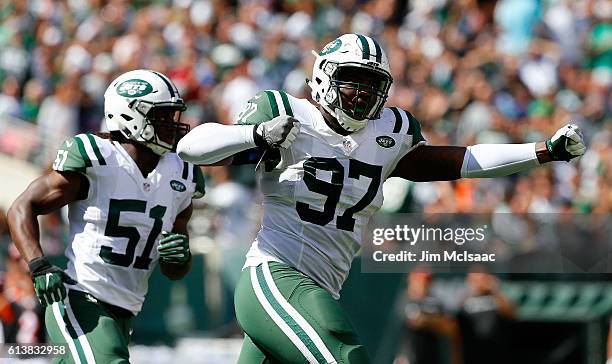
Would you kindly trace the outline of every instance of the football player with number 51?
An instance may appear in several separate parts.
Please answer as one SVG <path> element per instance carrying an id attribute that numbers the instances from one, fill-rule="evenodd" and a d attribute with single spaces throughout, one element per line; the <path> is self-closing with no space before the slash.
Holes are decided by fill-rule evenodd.
<path id="1" fill-rule="evenodd" d="M 554 160 L 569 160 L 584 153 L 585 148 L 580 131 L 575 125 L 566 125 L 547 141 L 524 144 L 485 144 L 469 146 L 427 146 L 417 119 L 407 111 L 394 107 L 384 107 L 392 80 L 387 56 L 376 40 L 359 34 L 345 34 L 326 45 L 316 56 L 312 77 L 308 82 L 315 105 L 306 100 L 294 98 L 282 91 L 263 91 L 250 100 L 236 125 L 204 124 L 191 131 L 178 145 L 178 154 L 185 160 L 199 164 L 253 161 L 263 155 L 265 168 L 260 168 L 259 181 L 264 197 L 262 226 L 247 256 L 245 266 L 235 293 L 236 317 L 246 334 L 238 363 L 368 363 L 366 353 L 349 321 L 336 301 L 353 259 L 360 247 L 362 235 L 369 219 L 383 203 L 382 185 L 386 179 L 393 176 L 415 181 L 430 181 L 498 177 L 520 172 Z"/>
<path id="2" fill-rule="evenodd" d="M 174 151 L 177 142 L 190 129 L 187 124 L 180 123 L 180 116 L 185 107 L 176 87 L 165 75 L 149 70 L 135 70 L 123 74 L 113 81 L 105 92 L 105 119 L 109 134 L 80 134 L 66 140 L 59 150 L 51 172 L 33 181 L 13 204 L 8 213 L 11 234 L 22 256 L 28 263 L 37 296 L 46 309 L 46 328 L 52 343 L 67 344 L 70 354 L 65 357 L 68 363 L 129 363 L 128 345 L 131 334 L 133 317 L 140 311 L 148 289 L 148 280 L 155 266 L 159 261 L 162 273 L 171 279 L 180 279 L 189 271 L 191 264 L 187 227 L 192 211 L 192 198 L 198 198 L 204 195 L 204 180 L 199 167 L 180 160 Z M 40 246 L 37 216 L 57 210 L 65 205 L 69 206 L 70 243 L 66 250 L 69 265 L 65 272 L 47 261 Z"/>

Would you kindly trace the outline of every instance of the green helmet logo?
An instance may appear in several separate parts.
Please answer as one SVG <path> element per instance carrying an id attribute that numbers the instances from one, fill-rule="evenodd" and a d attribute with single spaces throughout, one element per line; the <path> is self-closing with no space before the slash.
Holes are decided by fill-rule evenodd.
<path id="1" fill-rule="evenodd" d="M 323 56 L 331 53 L 336 51 L 341 47 L 342 43 L 342 41 L 338 38 L 333 41 L 329 43 L 323 48 L 319 54 L 321 56 Z"/>
<path id="2" fill-rule="evenodd" d="M 117 90 L 116 88 L 118 94 L 125 97 L 139 97 L 144 96 L 152 92 L 153 88 L 151 84 L 146 81 L 139 79 L 131 79 L 125 81 L 118 85 Z"/>

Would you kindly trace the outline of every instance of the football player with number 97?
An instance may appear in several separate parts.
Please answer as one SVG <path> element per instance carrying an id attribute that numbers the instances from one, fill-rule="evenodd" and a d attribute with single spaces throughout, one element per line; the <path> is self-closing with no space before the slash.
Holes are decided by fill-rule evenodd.
<path id="1" fill-rule="evenodd" d="M 191 264 L 187 224 L 192 212 L 192 198 L 198 198 L 204 195 L 204 180 L 199 167 L 180 160 L 174 151 L 178 140 L 189 130 L 189 126 L 179 122 L 185 107 L 176 87 L 166 76 L 151 70 L 136 70 L 122 74 L 109 85 L 105 93 L 105 120 L 109 133 L 100 135 L 80 134 L 66 140 L 59 150 L 51 172 L 33 181 L 13 204 L 8 213 L 11 234 L 22 256 L 28 263 L 37 296 L 46 309 L 46 328 L 52 343 L 66 344 L 70 353 L 64 359 L 71 363 L 129 363 L 128 345 L 131 334 L 133 317 L 140 311 L 148 289 L 148 279 L 159 261 L 162 273 L 171 279 L 180 279 L 189 271 Z M 68 265 L 66 272 L 48 262 L 40 246 L 37 216 L 57 210 L 65 205 L 69 207 L 70 243 L 66 250 Z"/>
<path id="2" fill-rule="evenodd" d="M 427 146 L 419 122 L 407 110 L 384 106 L 392 81 L 387 55 L 375 39 L 357 34 L 345 34 L 326 45 L 315 57 L 312 79 L 308 81 L 315 105 L 276 90 L 263 91 L 250 100 L 236 125 L 205 124 L 194 129 L 179 144 L 177 150 L 182 159 L 199 164 L 208 164 L 264 160 L 258 179 L 264 196 L 262 226 L 249 252 L 234 296 L 237 318 L 246 335 L 238 363 L 368 363 L 368 358 L 351 324 L 336 301 L 353 259 L 360 248 L 362 235 L 369 219 L 383 203 L 382 185 L 386 179 L 393 176 L 415 181 L 431 181 L 499 177 L 526 170 L 553 160 L 569 160 L 584 153 L 585 148 L 580 131 L 575 125 L 566 125 L 547 141 L 524 144 L 485 144 L 469 146 Z"/>

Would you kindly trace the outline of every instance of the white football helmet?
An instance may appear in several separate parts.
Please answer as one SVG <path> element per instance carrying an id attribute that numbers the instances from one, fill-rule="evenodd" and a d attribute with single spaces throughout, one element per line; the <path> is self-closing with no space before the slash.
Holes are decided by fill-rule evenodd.
<path id="1" fill-rule="evenodd" d="M 389 89 L 393 81 L 391 76 L 388 58 L 377 42 L 372 38 L 357 34 L 344 34 L 326 45 L 319 53 L 313 52 L 316 58 L 313 68 L 312 80 L 306 80 L 312 91 L 312 98 L 335 118 L 340 126 L 347 131 L 352 132 L 362 129 L 370 119 L 378 119 L 387 99 Z M 351 108 L 344 105 L 340 93 L 340 88 L 350 88 L 370 93 L 375 96 L 366 108 L 359 108 L 355 105 Z M 350 75 L 356 73 L 368 72 L 372 73 L 381 80 L 373 85 L 351 82 Z"/>
<path id="2" fill-rule="evenodd" d="M 133 140 L 146 146 L 158 155 L 162 155 L 170 151 L 174 151 L 179 140 L 183 136 L 189 131 L 189 124 L 179 123 L 181 114 L 186 108 L 175 85 L 163 74 L 150 70 L 132 70 L 121 75 L 111 82 L 104 94 L 105 101 L 104 108 L 106 126 L 109 131 L 118 131 L 127 138 Z"/>

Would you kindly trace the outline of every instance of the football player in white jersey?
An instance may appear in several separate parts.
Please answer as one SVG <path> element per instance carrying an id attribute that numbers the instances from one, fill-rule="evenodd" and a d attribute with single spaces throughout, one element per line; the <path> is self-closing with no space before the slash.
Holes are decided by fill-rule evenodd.
<path id="1" fill-rule="evenodd" d="M 187 224 L 192 212 L 192 198 L 198 198 L 204 195 L 204 180 L 199 167 L 183 161 L 173 152 L 178 141 L 190 128 L 187 124 L 180 123 L 180 116 L 185 107 L 176 87 L 166 76 L 152 70 L 136 70 L 122 74 L 110 84 L 105 93 L 105 120 L 109 133 L 100 135 L 80 134 L 66 140 L 59 150 L 51 172 L 33 181 L 13 204 L 8 214 L 11 234 L 22 256 L 28 263 L 38 298 L 46 308 L 46 328 L 52 343 L 66 344 L 69 352 L 59 362 L 82 363 L 129 363 L 128 345 L 131 334 L 133 317 L 140 311 L 148 289 L 148 280 L 158 261 L 162 272 L 171 279 L 180 279 L 188 273 L 191 265 Z M 69 260 L 66 272 L 48 262 L 40 245 L 37 217 L 65 206 L 69 207 L 69 244 L 65 253 Z"/>
<path id="2" fill-rule="evenodd" d="M 357 34 L 346 34 L 329 43 L 316 55 L 310 87 L 315 104 L 291 96 L 282 91 L 263 91 L 250 100 L 240 117 L 237 125 L 205 124 L 193 129 L 179 144 L 177 150 L 182 159 L 199 164 L 254 161 L 263 155 L 265 162 L 258 176 L 264 197 L 262 226 L 247 256 L 246 263 L 235 293 L 237 319 L 246 334 L 239 363 L 368 363 L 368 358 L 351 325 L 336 300 L 354 257 L 360 248 L 362 233 L 369 219 L 383 204 L 382 184 L 388 177 L 395 176 L 414 181 L 430 181 L 503 176 L 525 170 L 553 160 L 569 160 L 584 153 L 585 149 L 580 132 L 574 124 L 563 127 L 549 140 L 537 143 L 473 145 L 468 147 L 427 145 L 417 120 L 406 110 L 384 106 L 392 80 L 387 56 L 375 39 Z"/>

